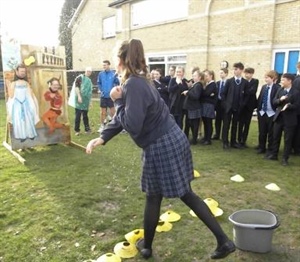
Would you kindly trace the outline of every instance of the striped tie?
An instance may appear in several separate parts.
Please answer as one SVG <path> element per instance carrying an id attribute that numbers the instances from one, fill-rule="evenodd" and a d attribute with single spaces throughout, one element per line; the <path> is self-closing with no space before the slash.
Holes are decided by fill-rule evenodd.
<path id="1" fill-rule="evenodd" d="M 262 108 L 265 113 L 267 110 L 268 95 L 269 86 L 267 86 L 264 91 L 263 96 L 263 103 Z"/>

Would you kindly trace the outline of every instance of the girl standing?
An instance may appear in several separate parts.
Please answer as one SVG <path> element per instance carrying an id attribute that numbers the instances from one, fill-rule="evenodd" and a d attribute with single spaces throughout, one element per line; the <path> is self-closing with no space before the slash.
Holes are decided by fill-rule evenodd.
<path id="1" fill-rule="evenodd" d="M 124 128 L 132 138 L 137 145 L 143 149 L 143 171 L 141 181 L 142 191 L 146 193 L 146 201 L 144 215 L 144 239 L 139 240 L 136 245 L 143 257 L 147 259 L 152 256 L 152 244 L 159 219 L 161 204 L 163 197 L 172 198 L 180 198 L 200 218 L 216 237 L 218 244 L 216 250 L 212 253 L 211 258 L 216 259 L 222 258 L 235 251 L 235 246 L 223 231 L 205 203 L 192 190 L 190 183 L 193 178 L 193 170 L 192 157 L 188 140 L 173 118 L 170 114 L 167 106 L 149 80 L 142 42 L 133 38 L 132 40 L 123 42 L 118 52 L 118 66 L 122 73 L 122 86 L 113 88 L 110 94 L 116 108 L 116 113 L 113 119 L 99 137 L 90 141 L 86 148 L 86 153 L 90 154 L 96 146 L 105 144 Z"/>

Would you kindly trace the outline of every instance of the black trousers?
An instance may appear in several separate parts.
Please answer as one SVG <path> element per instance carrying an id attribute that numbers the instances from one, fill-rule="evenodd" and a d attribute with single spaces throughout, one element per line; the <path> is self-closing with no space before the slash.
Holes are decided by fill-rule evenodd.
<path id="1" fill-rule="evenodd" d="M 223 115 L 224 115 L 221 104 L 221 100 L 218 100 L 218 101 L 215 108 L 216 115 L 215 120 L 215 136 L 218 138 L 220 138 L 222 123 L 223 125 L 223 117 L 224 119 Z"/>
<path id="2" fill-rule="evenodd" d="M 293 144 L 292 149 L 295 154 L 300 154 L 300 114 L 298 114 L 297 119 L 297 125 L 295 131 L 294 137 L 293 140 Z"/>
<path id="3" fill-rule="evenodd" d="M 274 122 L 273 132 L 273 136 L 274 140 L 272 148 L 272 155 L 274 156 L 278 156 L 280 145 L 281 140 L 282 132 L 284 132 L 284 145 L 283 154 L 282 158 L 288 160 L 289 156 L 291 152 L 293 139 L 295 131 L 296 126 L 288 126 L 284 125 L 282 117 L 281 117 Z"/>
<path id="4" fill-rule="evenodd" d="M 249 132 L 253 111 L 248 108 L 245 107 L 242 111 L 239 118 L 238 127 L 238 142 L 242 144 L 244 144 L 246 143 Z"/>
<path id="5" fill-rule="evenodd" d="M 83 120 L 85 131 L 90 131 L 89 121 L 88 114 L 88 110 L 83 110 L 75 108 L 75 126 L 74 128 L 75 132 L 80 132 L 80 129 L 81 115 Z"/>
<path id="6" fill-rule="evenodd" d="M 229 109 L 231 110 L 227 113 L 224 113 L 224 119 L 222 131 L 222 137 L 223 143 L 228 144 L 229 139 L 228 141 L 229 130 L 231 127 L 231 135 L 230 140 L 231 144 L 232 144 L 236 143 L 237 131 L 238 122 L 239 118 L 239 114 L 237 110 L 235 110 Z"/>
<path id="7" fill-rule="evenodd" d="M 259 138 L 258 136 L 259 144 L 259 149 L 264 150 L 272 151 L 273 139 L 273 124 L 274 126 L 273 120 L 273 116 L 270 117 L 265 113 L 262 117 L 258 111 L 258 120 Z"/>
<path id="8" fill-rule="evenodd" d="M 213 126 L 212 122 L 213 120 L 212 118 L 202 117 L 202 119 L 204 127 L 204 140 L 210 142 L 211 142 L 211 139 L 213 130 Z"/>
<path id="9" fill-rule="evenodd" d="M 195 118 L 197 119 L 189 119 L 189 122 L 192 133 L 192 143 L 196 143 L 197 141 L 197 140 L 199 129 L 200 118 Z"/>

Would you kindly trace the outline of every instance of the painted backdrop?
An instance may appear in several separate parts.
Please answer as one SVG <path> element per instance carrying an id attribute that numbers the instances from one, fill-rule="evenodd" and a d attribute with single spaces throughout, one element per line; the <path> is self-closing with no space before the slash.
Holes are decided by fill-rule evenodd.
<path id="1" fill-rule="evenodd" d="M 60 143 L 70 143 L 70 128 L 67 111 L 68 107 L 67 102 L 68 95 L 67 86 L 65 64 L 65 52 L 64 47 L 46 47 L 26 45 L 21 45 L 16 39 L 3 37 L 1 47 L 2 51 L 3 69 L 5 89 L 5 97 L 7 113 L 7 133 L 6 142 L 10 143 L 13 150 Z"/>

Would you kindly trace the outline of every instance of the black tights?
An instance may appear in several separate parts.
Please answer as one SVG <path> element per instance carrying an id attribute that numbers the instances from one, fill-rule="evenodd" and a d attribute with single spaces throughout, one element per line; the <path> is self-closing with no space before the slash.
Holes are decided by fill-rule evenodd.
<path id="1" fill-rule="evenodd" d="M 221 245 L 228 240 L 228 238 L 204 201 L 199 198 L 195 193 L 191 191 L 180 198 L 189 208 L 191 208 L 198 217 L 211 231 L 215 236 L 219 245 Z M 144 234 L 145 232 L 144 241 L 144 247 L 150 249 L 152 248 L 152 244 L 154 237 L 156 228 L 159 220 L 162 197 L 161 195 L 146 196 L 146 204 L 144 214 Z"/>

